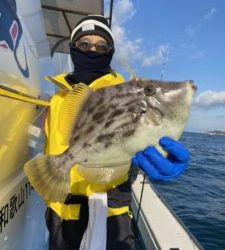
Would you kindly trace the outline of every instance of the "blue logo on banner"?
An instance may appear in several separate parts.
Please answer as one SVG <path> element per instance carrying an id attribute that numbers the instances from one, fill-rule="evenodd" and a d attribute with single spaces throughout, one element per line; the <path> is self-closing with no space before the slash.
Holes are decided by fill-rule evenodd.
<path id="1" fill-rule="evenodd" d="M 24 48 L 24 52 L 26 64 L 25 68 L 22 67 L 18 59 L 17 55 L 17 51 L 22 34 L 23 33 L 21 24 L 19 19 L 17 15 L 17 11 L 16 4 L 15 0 L 0 0 L 0 48 L 9 49 L 12 51 L 16 62 L 21 72 L 24 76 L 25 77 L 29 77 L 29 71 L 27 63 L 26 53 Z"/>

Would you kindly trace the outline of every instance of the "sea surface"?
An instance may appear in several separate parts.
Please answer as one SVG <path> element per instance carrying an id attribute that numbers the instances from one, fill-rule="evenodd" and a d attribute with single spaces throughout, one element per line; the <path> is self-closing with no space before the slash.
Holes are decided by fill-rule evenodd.
<path id="1" fill-rule="evenodd" d="M 191 156 L 189 167 L 181 177 L 174 181 L 168 182 L 155 183 L 154 185 L 159 192 L 163 197 L 167 203 L 183 222 L 191 233 L 197 239 L 204 249 L 209 250 L 221 250 L 225 249 L 225 136 L 222 136 L 185 132 L 180 141 L 189 149 Z"/>

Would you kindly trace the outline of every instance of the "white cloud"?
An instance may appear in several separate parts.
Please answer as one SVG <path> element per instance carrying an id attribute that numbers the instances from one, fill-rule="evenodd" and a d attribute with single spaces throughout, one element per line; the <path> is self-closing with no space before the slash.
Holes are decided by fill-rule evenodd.
<path id="1" fill-rule="evenodd" d="M 209 12 L 203 16 L 203 20 L 209 20 L 217 11 L 217 9 L 215 8 L 211 8 Z"/>
<path id="2" fill-rule="evenodd" d="M 149 55 L 151 56 L 145 58 L 143 61 L 142 66 L 146 67 L 154 65 L 158 65 L 164 63 L 166 63 L 168 59 L 169 50 L 168 45 L 162 45 L 158 47 L 153 55 Z"/>
<path id="3" fill-rule="evenodd" d="M 185 29 L 186 33 L 190 36 L 194 36 L 199 30 L 201 30 L 202 27 L 205 22 L 211 19 L 213 15 L 217 12 L 217 9 L 216 8 L 212 8 L 202 17 L 197 25 L 193 27 L 193 25 L 187 25 L 189 26 Z"/>
<path id="4" fill-rule="evenodd" d="M 217 106 L 224 106 L 225 108 L 225 91 L 216 92 L 211 90 L 210 90 L 203 92 L 198 95 L 194 100 L 194 102 L 193 104 L 197 107 L 207 108 Z"/>
<path id="5" fill-rule="evenodd" d="M 131 75 L 135 74 L 132 64 L 137 63 L 142 67 L 146 67 L 160 64 L 165 61 L 165 55 L 168 60 L 168 45 L 160 45 L 153 50 L 148 48 L 148 51 L 153 51 L 152 53 L 146 52 L 147 49 L 142 37 L 132 36 L 136 38 L 131 38 L 128 36 L 129 32 L 125 26 L 134 16 L 137 10 L 135 8 L 134 4 L 132 0 L 117 0 L 114 5 L 112 28 L 115 38 L 115 45 L 116 51 L 114 56 L 114 60 L 117 66 L 118 65 L 127 71 Z"/>
<path id="6" fill-rule="evenodd" d="M 134 15 L 136 11 L 134 7 L 133 2 L 130 0 L 119 0 L 115 3 L 113 13 L 115 14 L 113 18 L 113 23 L 116 24 L 120 24 L 120 25 L 124 23 L 128 20 L 132 18 Z"/>

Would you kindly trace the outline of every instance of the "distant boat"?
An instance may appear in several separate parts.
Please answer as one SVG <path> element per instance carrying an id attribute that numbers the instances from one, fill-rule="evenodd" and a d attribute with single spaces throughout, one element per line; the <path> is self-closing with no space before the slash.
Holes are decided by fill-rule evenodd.
<path id="1" fill-rule="evenodd" d="M 225 136 L 225 131 L 213 130 L 212 131 L 208 131 L 207 134 L 212 135 L 220 135 Z"/>

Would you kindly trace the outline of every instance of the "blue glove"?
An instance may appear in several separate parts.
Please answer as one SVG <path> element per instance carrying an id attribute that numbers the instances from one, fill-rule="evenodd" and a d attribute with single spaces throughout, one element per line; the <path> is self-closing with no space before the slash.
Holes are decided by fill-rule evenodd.
<path id="1" fill-rule="evenodd" d="M 168 137 L 162 137 L 159 142 L 163 149 L 168 152 L 168 156 L 166 159 L 154 146 L 150 146 L 144 149 L 144 151 L 137 152 L 132 159 L 132 166 L 136 166 L 142 169 L 151 180 L 163 180 L 165 181 L 174 179 L 180 176 L 187 167 L 189 160 L 189 153 L 187 149 L 180 143 Z"/>

